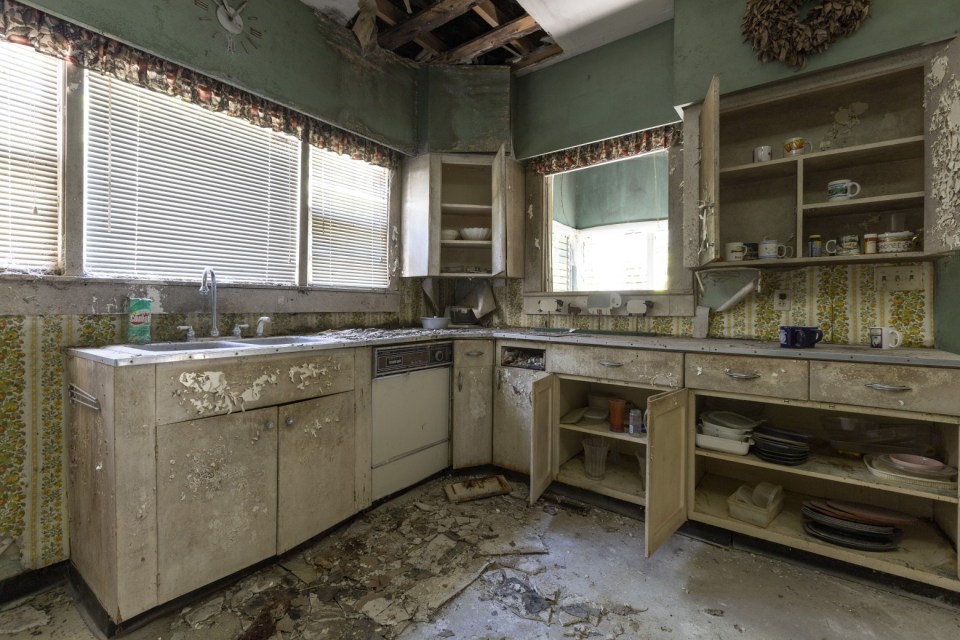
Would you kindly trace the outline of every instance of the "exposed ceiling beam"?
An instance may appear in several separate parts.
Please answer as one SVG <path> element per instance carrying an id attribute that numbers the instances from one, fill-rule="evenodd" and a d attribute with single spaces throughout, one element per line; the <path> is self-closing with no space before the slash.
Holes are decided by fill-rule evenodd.
<path id="1" fill-rule="evenodd" d="M 495 28 L 507 21 L 502 13 L 491 0 L 481 0 L 473 7 L 473 11 L 490 26 Z M 511 52 L 521 55 L 528 53 L 530 49 L 522 40 L 518 39 L 510 42 L 511 48 L 517 50 Z"/>
<path id="2" fill-rule="evenodd" d="M 378 16 L 380 19 L 391 27 L 401 23 L 408 19 L 407 14 L 387 0 L 377 0 Z M 430 32 L 426 32 L 414 38 L 413 41 L 418 45 L 431 54 L 437 55 L 448 48 L 445 44 Z"/>
<path id="3" fill-rule="evenodd" d="M 415 14 L 408 20 L 395 26 L 381 34 L 379 38 L 379 44 L 386 49 L 393 50 L 412 40 L 441 26 L 467 12 L 476 4 L 479 0 L 441 0 L 432 6 L 426 8 Z"/>
<path id="4" fill-rule="evenodd" d="M 528 55 L 520 59 L 511 65 L 512 70 L 515 71 L 540 63 L 547 59 L 563 53 L 563 49 L 559 46 L 555 44 L 550 44 L 535 50 Z"/>
<path id="5" fill-rule="evenodd" d="M 482 54 L 502 46 L 506 43 L 541 29 L 535 19 L 527 15 L 516 19 L 473 40 L 452 49 L 440 56 L 438 62 L 450 62 L 457 63 L 468 62 Z"/>

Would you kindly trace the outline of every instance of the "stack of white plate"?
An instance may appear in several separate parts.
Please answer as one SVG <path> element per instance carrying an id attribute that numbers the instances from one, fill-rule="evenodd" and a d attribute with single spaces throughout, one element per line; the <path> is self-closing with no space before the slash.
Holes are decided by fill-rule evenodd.
<path id="1" fill-rule="evenodd" d="M 729 411 L 704 411 L 700 416 L 699 432 L 696 437 L 696 445 L 702 448 L 745 456 L 753 442 L 751 438 L 753 429 L 763 422 Z"/>

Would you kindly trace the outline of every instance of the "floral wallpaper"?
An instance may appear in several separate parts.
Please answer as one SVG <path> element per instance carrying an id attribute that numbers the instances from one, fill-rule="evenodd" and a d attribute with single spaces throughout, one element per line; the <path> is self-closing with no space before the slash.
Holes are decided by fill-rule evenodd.
<path id="1" fill-rule="evenodd" d="M 923 270 L 924 288 L 916 291 L 880 293 L 875 290 L 874 265 L 851 265 L 810 267 L 788 271 L 763 271 L 761 291 L 746 298 L 743 303 L 722 314 L 711 313 L 708 337 L 777 341 L 779 324 L 790 324 L 807 326 L 818 325 L 825 332 L 824 343 L 868 345 L 869 326 L 889 325 L 902 333 L 905 347 L 934 347 L 933 312 L 934 264 L 927 262 L 915 265 Z M 672 336 L 692 336 L 692 319 L 685 317 L 638 317 L 553 314 L 549 315 L 530 315 L 522 313 L 522 281 L 510 280 L 493 287 L 500 307 L 495 323 L 507 326 L 583 329 L 649 333 Z M 793 295 L 790 311 L 782 312 L 773 310 L 773 294 L 774 290 L 788 290 Z"/>
<path id="2" fill-rule="evenodd" d="M 682 123 L 677 123 L 632 133 L 535 157 L 527 161 L 536 173 L 545 175 L 562 172 L 641 154 L 682 144 Z"/>

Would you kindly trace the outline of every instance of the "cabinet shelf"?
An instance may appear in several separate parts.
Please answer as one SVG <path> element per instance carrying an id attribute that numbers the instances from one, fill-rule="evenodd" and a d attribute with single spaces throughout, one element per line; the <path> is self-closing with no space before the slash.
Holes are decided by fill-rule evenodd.
<path id="1" fill-rule="evenodd" d="M 621 454 L 612 453 L 606 462 L 604 478 L 599 480 L 589 478 L 585 471 L 583 454 L 581 453 L 560 466 L 556 480 L 563 483 L 585 489 L 599 494 L 644 506 L 646 503 L 643 483 L 638 462 L 632 458 L 624 462 Z"/>
<path id="2" fill-rule="evenodd" d="M 805 464 L 795 467 L 773 464 L 762 460 L 751 454 L 741 456 L 696 448 L 696 456 L 717 459 L 797 475 L 824 479 L 840 483 L 866 487 L 943 502 L 955 504 L 959 502 L 957 489 L 928 489 L 918 488 L 880 481 L 868 471 L 862 461 L 818 454 L 811 454 Z"/>
<path id="3" fill-rule="evenodd" d="M 924 521 L 903 528 L 903 537 L 898 550 L 885 552 L 860 551 L 823 542 L 806 534 L 803 529 L 803 518 L 800 511 L 803 501 L 813 497 L 791 492 L 786 493 L 783 510 L 766 529 L 729 517 L 727 500 L 743 482 L 736 479 L 706 474 L 696 488 L 692 519 L 801 550 L 879 570 L 953 590 L 958 588 L 957 555 L 951 542 L 934 523 Z"/>
<path id="4" fill-rule="evenodd" d="M 647 444 L 647 439 L 646 435 L 639 437 L 634 436 L 624 432 L 612 432 L 609 427 L 609 423 L 604 422 L 600 424 L 558 424 L 558 428 L 568 430 L 582 432 L 587 434 L 605 437 L 634 443 Z"/>
<path id="5" fill-rule="evenodd" d="M 919 135 L 842 148 L 807 154 L 798 157 L 803 161 L 804 171 L 825 171 L 844 168 L 854 165 L 879 164 L 911 159 L 922 159 L 924 152 L 924 137 Z"/>
<path id="6" fill-rule="evenodd" d="M 442 240 L 440 246 L 452 248 L 483 248 L 489 250 L 492 245 L 492 240 L 482 240 L 478 241 L 468 240 Z"/>
<path id="7" fill-rule="evenodd" d="M 484 214 L 488 215 L 492 212 L 493 208 L 492 204 L 460 203 L 448 202 L 440 204 L 441 213 L 446 214 L 469 215 L 480 215 Z"/>
<path id="8" fill-rule="evenodd" d="M 780 178 L 797 175 L 798 157 L 789 158 L 782 158 L 765 162 L 743 164 L 720 169 L 719 174 L 722 184 L 730 184 L 759 180 Z"/>
<path id="9" fill-rule="evenodd" d="M 833 215 L 842 215 L 859 214 L 895 210 L 919 208 L 923 206 L 924 192 L 911 192 L 906 193 L 860 198 L 841 201 L 812 203 L 803 205 L 802 210 L 805 217 Z"/>
<path id="10" fill-rule="evenodd" d="M 720 262 L 710 263 L 694 269 L 699 271 L 713 269 L 752 268 L 785 268 L 856 263 L 861 264 L 907 262 L 930 260 L 934 257 L 921 251 L 912 251 L 909 252 L 866 254 L 847 256 L 827 256 L 755 260 L 731 262 Z"/>

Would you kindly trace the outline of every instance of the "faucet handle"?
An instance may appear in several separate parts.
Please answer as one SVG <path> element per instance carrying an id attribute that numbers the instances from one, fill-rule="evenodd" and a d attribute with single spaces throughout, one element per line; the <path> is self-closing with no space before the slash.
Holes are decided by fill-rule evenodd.
<path id="1" fill-rule="evenodd" d="M 176 326 L 177 330 L 186 332 L 186 341 L 193 341 L 197 338 L 193 327 L 189 325 L 183 325 L 181 326 Z"/>
<path id="2" fill-rule="evenodd" d="M 263 337 L 264 327 L 265 323 L 272 323 L 272 319 L 268 316 L 262 316 L 257 319 L 256 331 L 255 333 L 256 337 Z"/>
<path id="3" fill-rule="evenodd" d="M 243 330 L 249 328 L 249 325 L 244 323 L 245 324 L 236 324 L 233 329 L 232 333 L 233 337 L 239 338 L 243 337 Z"/>

